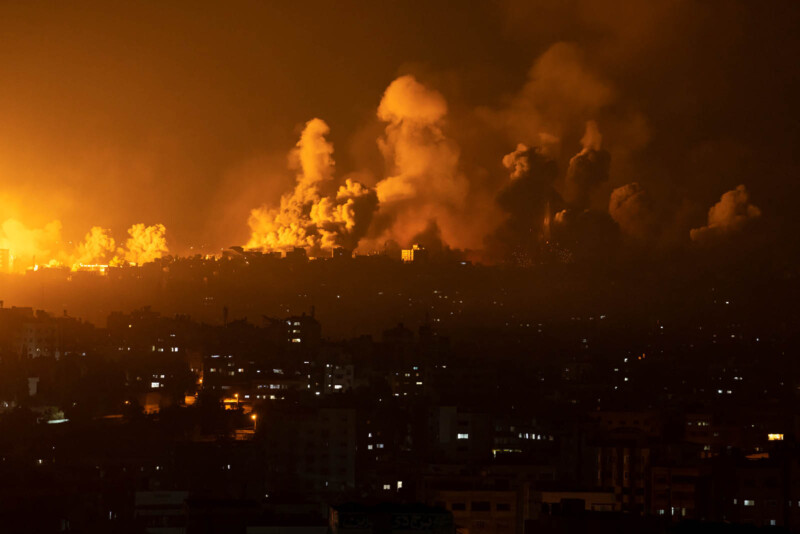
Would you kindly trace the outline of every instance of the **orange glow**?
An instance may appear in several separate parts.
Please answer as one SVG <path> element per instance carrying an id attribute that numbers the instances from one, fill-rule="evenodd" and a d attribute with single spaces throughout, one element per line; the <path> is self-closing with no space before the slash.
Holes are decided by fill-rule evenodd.
<path id="1" fill-rule="evenodd" d="M 111 231 L 98 226 L 92 227 L 81 242 L 74 245 L 63 240 L 61 221 L 53 221 L 40 228 L 31 228 L 16 219 L 6 219 L 0 226 L 0 250 L 8 250 L 8 265 L 0 266 L 4 270 L 14 273 L 23 273 L 28 270 L 37 271 L 42 267 L 53 268 L 68 268 L 73 271 L 106 273 L 110 266 L 132 265 L 150 262 L 169 252 L 166 242 L 166 228 L 160 224 L 149 226 L 137 223 L 128 229 L 129 238 L 125 241 L 124 246 L 117 247 Z"/>

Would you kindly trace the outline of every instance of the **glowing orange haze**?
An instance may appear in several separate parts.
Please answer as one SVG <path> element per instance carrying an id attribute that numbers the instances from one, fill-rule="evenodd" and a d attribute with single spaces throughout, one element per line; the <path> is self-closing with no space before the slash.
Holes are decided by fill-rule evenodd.
<path id="1" fill-rule="evenodd" d="M 251 232 L 247 248 L 280 253 L 302 246 L 315 256 L 335 248 L 377 250 L 390 241 L 406 247 L 422 235 L 434 232 L 443 245 L 462 249 L 483 250 L 487 238 L 509 217 L 526 234 L 569 226 L 593 209 L 593 196 L 609 194 L 600 187 L 609 180 L 610 153 L 602 148 L 602 138 L 597 122 L 589 119 L 613 94 L 606 86 L 587 77 L 574 48 L 559 43 L 546 52 L 532 70 L 534 89 L 527 98 L 547 100 L 535 109 L 549 109 L 576 84 L 563 84 L 560 77 L 546 76 L 555 65 L 568 65 L 566 81 L 581 80 L 599 99 L 582 102 L 583 92 L 565 105 L 585 128 L 581 151 L 571 158 L 564 177 L 560 181 L 555 172 L 543 172 L 528 159 L 532 157 L 549 161 L 565 127 L 556 120 L 545 120 L 538 111 L 524 122 L 534 130 L 517 132 L 521 139 L 538 143 L 530 146 L 523 143 L 501 160 L 509 173 L 497 179 L 492 187 L 482 190 L 462 171 L 460 146 L 444 132 L 449 105 L 442 94 L 419 83 L 411 74 L 396 78 L 386 89 L 377 108 L 377 118 L 386 126 L 376 140 L 387 174 L 372 185 L 355 180 L 358 174 L 337 178 L 329 125 L 319 117 L 308 121 L 290 157 L 290 168 L 296 172 L 295 188 L 283 195 L 278 206 L 263 205 L 251 210 L 248 222 Z M 80 243 L 63 242 L 61 222 L 57 220 L 33 229 L 16 218 L 7 218 L 0 226 L 0 249 L 9 249 L 12 264 L 0 268 L 20 272 L 42 265 L 98 270 L 110 265 L 149 263 L 169 252 L 164 224 L 130 226 L 125 243 L 117 243 L 109 229 L 93 225 Z M 612 190 L 610 201 L 600 201 L 602 214 L 624 233 L 643 240 L 652 234 L 655 220 L 646 190 L 636 182 Z M 703 241 L 736 231 L 762 212 L 750 202 L 744 185 L 726 193 L 709 211 L 708 225 L 691 230 L 691 240 Z M 522 180 L 530 190 L 504 213 L 495 201 L 497 193 Z M 539 85 L 549 83 L 565 90 L 548 92 L 539 90 Z M 557 200 L 561 208 L 551 219 L 549 199 Z M 528 104 L 508 116 L 518 118 L 532 107 Z M 4 209 L 15 203 L 0 198 Z M 493 118 L 503 123 L 502 112 Z"/>
<path id="2" fill-rule="evenodd" d="M 128 239 L 118 248 L 110 230 L 95 226 L 86 234 L 84 240 L 76 245 L 64 243 L 61 235 L 62 225 L 60 221 L 53 221 L 40 228 L 29 228 L 17 219 L 7 219 L 0 227 L 0 249 L 8 249 L 11 257 L 10 269 L 14 272 L 23 272 L 28 269 L 35 269 L 42 265 L 53 267 L 58 266 L 68 267 L 73 270 L 88 269 L 101 269 L 108 265 L 139 264 L 146 263 L 163 256 L 168 250 L 166 239 L 166 228 L 160 224 L 149 226 L 137 223 L 128 229 Z"/>

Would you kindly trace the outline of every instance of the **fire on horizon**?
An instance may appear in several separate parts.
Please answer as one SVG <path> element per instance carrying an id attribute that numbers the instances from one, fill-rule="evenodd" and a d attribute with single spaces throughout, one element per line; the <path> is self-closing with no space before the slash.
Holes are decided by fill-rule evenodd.
<path id="1" fill-rule="evenodd" d="M 0 79 L 0 246 L 3 271 L 22 272 L 42 266 L 65 266 L 76 270 L 145 263 L 169 254 L 214 254 L 234 243 L 265 252 L 285 252 L 301 246 L 312 256 L 325 256 L 338 246 L 364 254 L 407 248 L 416 243 L 450 250 L 485 263 L 538 261 L 551 247 L 588 261 L 623 250 L 635 255 L 703 247 L 735 248 L 753 242 L 759 251 L 781 246 L 797 228 L 791 215 L 796 184 L 796 75 L 783 63 L 787 50 L 797 50 L 791 4 L 660 2 L 508 2 L 454 11 L 443 3 L 406 10 L 395 5 L 319 4 L 316 9 L 251 5 L 223 14 L 212 5 L 187 11 L 167 6 L 127 5 L 125 17 L 101 3 L 88 3 L 92 17 L 66 6 L 15 4 L 1 7 L 4 74 Z"/>

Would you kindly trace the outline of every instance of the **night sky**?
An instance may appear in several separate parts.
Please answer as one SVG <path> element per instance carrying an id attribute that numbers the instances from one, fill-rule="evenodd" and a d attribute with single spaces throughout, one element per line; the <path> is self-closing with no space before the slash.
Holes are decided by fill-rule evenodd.
<path id="1" fill-rule="evenodd" d="M 27 242 L 19 253 L 66 263 L 98 243 L 88 238 L 80 254 L 75 249 L 90 229 L 122 246 L 132 224 L 164 225 L 169 253 L 211 252 L 237 244 L 278 251 L 297 244 L 319 254 L 336 245 L 364 252 L 428 239 L 487 262 L 500 261 L 522 248 L 534 257 L 542 251 L 530 241 L 556 240 L 580 258 L 586 243 L 596 244 L 584 257 L 604 255 L 603 243 L 614 242 L 642 254 L 708 246 L 764 254 L 794 253 L 798 223 L 794 210 L 798 195 L 798 8 L 796 2 L 577 1 L 401 2 L 204 3 L 4 2 L 0 7 L 0 210 L 0 240 Z M 92 261 L 108 262 L 116 245 L 105 243 Z M 298 220 L 302 236 L 284 231 Z"/>

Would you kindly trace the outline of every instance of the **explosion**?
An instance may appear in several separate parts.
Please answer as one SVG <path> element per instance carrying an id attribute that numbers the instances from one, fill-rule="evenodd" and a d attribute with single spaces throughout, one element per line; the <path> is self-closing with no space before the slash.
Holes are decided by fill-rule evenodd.
<path id="1" fill-rule="evenodd" d="M 60 254 L 62 224 L 58 221 L 53 221 L 41 228 L 30 229 L 17 219 L 7 219 L 2 225 L 0 235 L 0 248 L 9 250 L 11 265 L 5 267 L 20 271 L 28 267 L 32 267 L 38 263 L 47 264 L 57 262 L 57 258 Z"/>
<path id="2" fill-rule="evenodd" d="M 377 196 L 375 192 L 357 181 L 349 179 L 334 192 L 327 194 L 334 179 L 333 145 L 325 137 L 330 131 L 328 125 L 320 119 L 313 119 L 307 123 L 291 156 L 299 165 L 295 189 L 282 197 L 278 208 L 261 207 L 251 211 L 249 223 L 252 232 L 247 248 L 269 251 L 288 251 L 296 247 L 308 248 L 314 253 L 339 247 L 354 249 L 368 228 L 377 204 Z"/>
<path id="3" fill-rule="evenodd" d="M 638 239 L 644 239 L 654 233 L 655 223 L 653 211 L 645 191 L 637 181 L 617 188 L 613 190 L 610 197 L 608 210 L 610 215 L 623 233 Z"/>
<path id="4" fill-rule="evenodd" d="M 63 242 L 62 235 L 62 224 L 58 221 L 54 221 L 41 228 L 29 228 L 17 219 L 8 219 L 2 224 L 0 234 L 0 249 L 9 250 L 9 264 L 0 266 L 0 270 L 21 273 L 28 269 L 37 270 L 40 266 L 69 268 L 74 271 L 81 270 L 104 270 L 108 265 L 139 264 L 150 262 L 169 252 L 166 242 L 166 228 L 161 224 L 150 226 L 135 224 L 128 231 L 129 237 L 124 246 L 118 248 L 110 230 L 97 226 L 92 227 L 81 242 L 73 247 Z"/>
<path id="5" fill-rule="evenodd" d="M 374 189 L 348 177 L 336 190 L 334 174 L 333 146 L 326 138 L 330 127 L 320 119 L 313 119 L 306 124 L 299 141 L 290 156 L 299 169 L 294 190 L 281 198 L 279 207 L 273 208 L 263 206 L 251 211 L 249 222 L 251 233 L 247 248 L 269 251 L 288 251 L 296 247 L 308 248 L 313 255 L 339 246 L 354 250 L 368 233 L 379 242 L 396 241 L 406 244 L 433 224 L 438 228 L 447 243 L 462 247 L 467 241 L 463 222 L 469 183 L 458 170 L 459 149 L 442 131 L 443 120 L 447 112 L 447 104 L 442 95 L 423 86 L 413 76 L 403 76 L 394 81 L 386 90 L 377 110 L 378 119 L 387 123 L 384 133 L 377 141 L 380 152 L 386 160 L 390 175 L 379 181 Z"/>
<path id="6" fill-rule="evenodd" d="M 378 140 L 378 146 L 392 174 L 380 181 L 376 188 L 380 205 L 380 216 L 385 225 L 380 238 L 408 244 L 415 235 L 424 232 L 431 222 L 436 223 L 445 242 L 458 247 L 466 245 L 470 237 L 465 235 L 463 220 L 466 199 L 470 184 L 458 168 L 460 152 L 455 142 L 445 136 L 442 129 L 444 119 L 448 110 L 447 103 L 441 94 L 422 85 L 412 76 L 402 76 L 391 83 L 385 92 L 377 110 L 378 119 L 387 123 L 384 135 Z"/>
<path id="7" fill-rule="evenodd" d="M 761 211 L 758 207 L 750 203 L 748 191 L 744 185 L 740 185 L 733 189 L 723 194 L 718 202 L 709 209 L 707 225 L 690 230 L 690 236 L 693 241 L 704 241 L 741 230 L 749 221 L 760 217 Z"/>
<path id="8" fill-rule="evenodd" d="M 115 240 L 111 235 L 111 231 L 95 225 L 86 235 L 84 242 L 78 245 L 73 261 L 71 262 L 73 266 L 79 266 L 103 264 L 108 264 L 115 251 Z"/>
<path id="9" fill-rule="evenodd" d="M 589 206 L 591 193 L 600 184 L 609 179 L 610 154 L 601 148 L 602 138 L 595 121 L 588 121 L 586 127 L 586 132 L 582 140 L 583 150 L 570 160 L 565 182 L 565 195 L 566 200 L 577 207 L 585 208 Z"/>
<path id="10" fill-rule="evenodd" d="M 161 257 L 169 251 L 166 242 L 166 227 L 162 224 L 158 224 L 151 226 L 146 226 L 140 223 L 132 226 L 128 231 L 129 237 L 126 242 L 126 246 L 127 250 L 119 249 L 117 253 L 119 257 L 123 257 L 128 263 L 139 265 L 150 262 Z"/>

